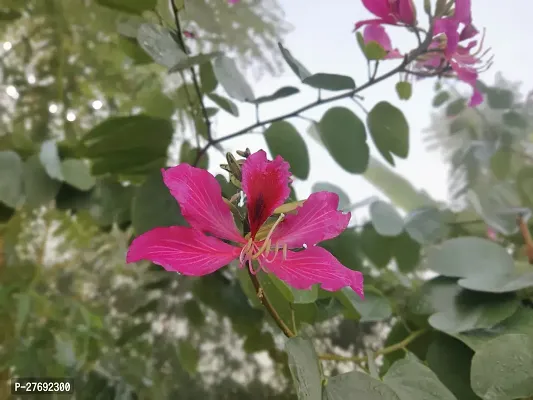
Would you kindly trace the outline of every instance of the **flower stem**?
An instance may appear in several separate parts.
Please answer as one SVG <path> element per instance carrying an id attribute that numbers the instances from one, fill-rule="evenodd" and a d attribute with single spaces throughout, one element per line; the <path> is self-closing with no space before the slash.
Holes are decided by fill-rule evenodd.
<path id="1" fill-rule="evenodd" d="M 409 335 L 403 340 L 395 344 L 378 350 L 374 352 L 374 356 L 388 354 L 404 348 L 408 346 L 412 342 L 422 335 L 427 332 L 426 328 L 413 332 Z M 357 363 L 368 361 L 368 356 L 363 356 L 347 357 L 334 354 L 321 354 L 318 359 L 324 360 L 345 361 L 349 361 Z"/>
<path id="2" fill-rule="evenodd" d="M 286 337 L 291 338 L 296 336 L 281 318 L 275 309 L 272 305 L 268 300 L 260 283 L 256 275 L 249 270 L 248 270 L 250 278 L 252 282 L 256 292 L 258 298 L 263 305 L 279 327 L 285 335 Z"/>

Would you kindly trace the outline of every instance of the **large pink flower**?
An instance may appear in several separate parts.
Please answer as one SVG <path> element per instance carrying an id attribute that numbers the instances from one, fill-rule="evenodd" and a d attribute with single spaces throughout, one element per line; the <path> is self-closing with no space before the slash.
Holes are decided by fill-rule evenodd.
<path id="1" fill-rule="evenodd" d="M 365 27 L 363 37 L 364 43 L 367 44 L 372 41 L 376 42 L 387 52 L 386 59 L 403 58 L 402 54 L 400 53 L 398 49 L 393 49 L 390 38 L 383 26 L 374 24 L 370 24 Z"/>
<path id="2" fill-rule="evenodd" d="M 373 19 L 360 21 L 355 24 L 355 30 L 359 29 L 362 26 L 370 24 L 383 24 L 398 25 L 403 24 L 412 26 L 416 24 L 416 11 L 412 0 L 362 0 L 363 4 L 368 11 L 378 17 L 377 19 Z"/>
<path id="3" fill-rule="evenodd" d="M 242 188 L 245 195 L 250 233 L 243 237 L 238 231 L 228 204 L 224 201 L 219 184 L 209 172 L 184 163 L 163 171 L 163 180 L 180 205 L 182 213 L 191 227 L 159 227 L 145 233 L 134 239 L 128 251 L 127 263 L 147 260 L 184 275 L 201 276 L 214 272 L 234 260 L 239 260 L 240 267 L 248 267 L 253 274 L 259 269 L 273 274 L 296 289 L 308 289 L 315 284 L 320 284 L 323 289 L 333 291 L 350 286 L 359 296 L 363 297 L 363 277 L 361 273 L 344 267 L 333 255 L 315 244 L 338 236 L 348 225 L 350 214 L 338 211 L 338 195 L 330 192 L 314 193 L 296 210 L 296 214 L 282 215 L 275 221 L 266 222 L 289 196 L 289 164 L 279 156 L 272 161 L 267 160 L 265 152 L 261 150 L 249 156 L 242 166 Z M 253 262 L 260 268 L 253 268 Z"/>

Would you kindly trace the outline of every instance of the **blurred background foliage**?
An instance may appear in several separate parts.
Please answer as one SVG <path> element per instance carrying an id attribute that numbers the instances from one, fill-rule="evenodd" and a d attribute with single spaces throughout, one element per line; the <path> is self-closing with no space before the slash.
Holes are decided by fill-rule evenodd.
<path id="1" fill-rule="evenodd" d="M 177 0 L 188 53 L 204 57 L 168 73 L 163 66 L 179 45 L 172 9 L 166 0 L 27 0 L 0 0 L 1 55 L 0 210 L 0 377 L 29 376 L 70 376 L 76 380 L 77 399 L 296 399 L 284 347 L 284 338 L 261 307 L 246 274 L 235 266 L 199 279 L 171 275 L 155 265 L 125 266 L 125 253 L 131 238 L 156 226 L 184 225 L 178 206 L 162 183 L 159 168 L 179 162 L 193 162 L 209 136 L 199 97 L 212 101 L 205 111 L 214 120 L 218 112 L 238 113 L 237 105 L 220 90 L 213 65 L 213 51 L 231 55 L 239 68 L 250 68 L 258 75 L 280 71 L 284 58 L 294 70 L 294 59 L 279 51 L 277 43 L 290 28 L 275 1 L 252 0 L 237 8 L 217 0 Z M 515 261 L 525 266 L 524 238 L 517 229 L 516 215 L 533 207 L 531 128 L 531 95 L 522 96 L 517 85 L 499 78 L 492 86 L 480 83 L 488 99 L 479 109 L 466 108 L 463 95 L 445 82 L 436 86 L 434 122 L 426 133 L 429 148 L 441 150 L 450 167 L 450 204 L 438 204 L 371 155 L 363 165 L 345 165 L 344 150 L 327 141 L 324 147 L 343 168 L 359 173 L 384 192 L 392 203 L 373 201 L 354 205 L 341 189 L 324 182 L 315 189 L 337 191 L 347 210 L 369 205 L 370 217 L 353 225 L 337 238 L 323 243 L 344 265 L 365 273 L 365 303 L 350 292 L 293 291 L 271 276 L 259 276 L 264 288 L 283 320 L 311 337 L 318 353 L 364 356 L 366 348 L 378 349 L 400 342 L 421 329 L 425 330 L 404 347 L 426 363 L 458 399 L 478 399 L 468 384 L 471 360 L 486 338 L 511 333 L 531 333 L 533 314 L 528 307 L 529 285 L 504 290 L 512 299 L 501 299 L 502 285 L 489 282 L 460 285 L 457 278 L 469 275 L 449 271 L 442 259 L 455 253 L 461 266 L 485 250 L 488 225 L 498 233 L 495 240 L 512 252 Z M 324 374 L 332 376 L 369 365 L 355 361 L 324 361 Z M 307 148 L 289 154 L 294 172 L 306 178 Z M 379 356 L 380 375 L 405 354 L 399 347 Z M 267 142 L 273 156 L 289 136 L 300 145 L 298 132 L 279 137 L 271 133 Z M 237 191 L 221 174 L 217 177 L 227 198 Z M 459 380 L 446 375 L 449 369 L 458 369 Z M 272 124 L 270 132 L 290 127 Z M 198 79 L 195 83 L 188 68 L 192 66 Z M 328 130 L 325 116 L 318 129 Z M 208 154 L 199 161 L 207 169 Z M 452 242 L 467 235 L 470 242 Z M 322 143 L 320 134 L 310 136 Z M 397 207 L 408 213 L 400 217 Z"/>

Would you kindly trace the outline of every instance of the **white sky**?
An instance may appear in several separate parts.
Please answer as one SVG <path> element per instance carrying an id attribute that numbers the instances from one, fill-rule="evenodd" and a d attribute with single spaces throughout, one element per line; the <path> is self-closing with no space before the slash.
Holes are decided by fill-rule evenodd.
<path id="1" fill-rule="evenodd" d="M 285 47 L 313 73 L 324 72 L 352 75 L 358 85 L 364 83 L 367 77 L 366 62 L 361 54 L 352 30 L 356 21 L 372 17 L 359 0 L 279 0 L 286 13 L 286 19 L 295 28 L 284 40 Z M 500 70 L 506 79 L 523 81 L 523 90 L 533 89 L 533 75 L 531 71 L 531 53 L 529 38 L 533 33 L 530 18 L 533 8 L 532 0 L 472 0 L 474 24 L 479 29 L 486 28 L 485 48 L 491 46 L 494 56 L 493 68 L 480 77 L 491 84 L 495 74 Z M 399 100 L 393 88 L 398 78 L 392 78 L 360 93 L 365 98 L 364 105 L 367 110 L 380 100 L 386 100 L 398 107 L 404 112 L 410 125 L 410 153 L 407 160 L 396 159 L 396 171 L 408 178 L 414 186 L 425 190 L 436 199 L 445 200 L 447 196 L 446 185 L 446 167 L 442 164 L 439 153 L 426 151 L 423 144 L 421 131 L 429 125 L 434 79 L 416 82 L 413 87 L 413 96 L 408 102 Z M 347 173 L 336 164 L 325 150 L 306 134 L 307 122 L 296 118 L 290 120 L 299 130 L 307 143 L 311 159 L 311 172 L 308 181 L 300 181 L 295 184 L 299 198 L 307 197 L 313 184 L 318 181 L 328 181 L 342 187 L 350 196 L 352 203 L 380 193 L 362 177 Z M 260 108 L 263 119 L 287 113 L 315 100 L 317 91 L 301 84 L 291 70 L 287 68 L 280 77 L 264 77 L 258 82 L 248 75 L 256 96 L 271 94 L 278 88 L 289 85 L 299 87 L 302 93 Z M 236 118 L 220 112 L 216 128 L 218 135 L 226 135 L 255 122 L 254 110 L 251 105 L 239 104 L 241 116 Z M 225 147 L 231 150 L 249 148 L 253 151 L 267 147 L 262 137 L 254 133 L 224 143 Z M 408 51 L 415 45 L 414 38 L 402 29 L 388 28 L 392 38 L 394 47 L 399 47 L 401 51 Z M 333 106 L 345 106 L 353 110 L 364 121 L 365 115 L 352 101 L 344 100 L 313 109 L 303 115 L 318 120 L 327 109 Z M 213 150 L 211 156 L 211 170 L 220 172 L 217 165 L 224 160 Z M 427 22 L 420 1 L 416 1 L 420 21 Z M 389 61 L 379 66 L 382 72 L 394 67 L 395 61 Z M 373 147 L 371 154 L 384 161 Z M 328 96 L 328 92 L 324 92 L 323 97 Z"/>

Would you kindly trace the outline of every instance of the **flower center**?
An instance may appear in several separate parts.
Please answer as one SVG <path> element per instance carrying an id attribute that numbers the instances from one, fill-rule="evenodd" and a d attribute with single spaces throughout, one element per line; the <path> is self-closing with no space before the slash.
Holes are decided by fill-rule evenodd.
<path id="1" fill-rule="evenodd" d="M 267 259 L 269 262 L 275 259 L 280 249 L 283 249 L 283 259 L 285 259 L 287 255 L 287 245 L 283 245 L 281 246 L 276 243 L 273 247 L 271 237 L 277 226 L 281 223 L 285 216 L 282 212 L 270 229 L 262 244 L 251 237 L 243 247 L 240 254 L 239 259 L 241 267 L 247 263 L 251 273 L 256 274 L 261 269 L 265 268 L 259 260 L 260 256 L 271 251 L 274 251 L 274 255 L 271 259 Z M 255 271 L 252 265 L 255 260 L 260 265 Z"/>

